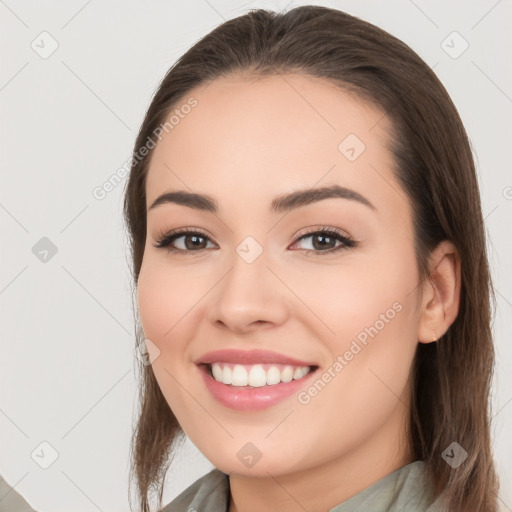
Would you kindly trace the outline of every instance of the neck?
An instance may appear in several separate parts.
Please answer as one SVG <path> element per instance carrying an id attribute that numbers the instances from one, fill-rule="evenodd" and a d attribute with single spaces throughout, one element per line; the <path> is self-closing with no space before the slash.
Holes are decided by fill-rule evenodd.
<path id="1" fill-rule="evenodd" d="M 270 475 L 266 477 L 252 477 L 230 474 L 231 499 L 229 512 L 260 512 L 264 510 L 279 510 L 283 512 L 324 512 L 342 503 L 387 475 L 413 461 L 404 426 L 408 418 L 408 409 L 400 404 L 393 416 L 369 438 L 355 448 L 339 457 L 313 467 L 291 473 Z"/>

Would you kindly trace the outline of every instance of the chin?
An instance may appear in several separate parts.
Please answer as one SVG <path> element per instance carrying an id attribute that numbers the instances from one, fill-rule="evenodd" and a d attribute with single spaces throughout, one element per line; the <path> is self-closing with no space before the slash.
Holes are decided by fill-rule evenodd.
<path id="1" fill-rule="evenodd" d="M 264 461 L 263 457 L 252 465 L 247 464 L 247 465 L 236 458 L 227 460 L 217 460 L 217 464 L 214 463 L 215 467 L 221 471 L 231 476 L 237 476 L 259 478 L 267 478 L 270 476 L 276 476 L 289 473 L 293 471 L 289 464 L 282 460 L 273 459 Z"/>
<path id="2" fill-rule="evenodd" d="M 223 444 L 219 442 L 216 446 L 211 444 L 204 451 L 199 444 L 198 448 L 215 467 L 226 474 L 247 477 L 260 477 L 279 476 L 307 469 L 307 460 L 311 463 L 311 459 L 306 453 L 302 453 L 290 446 L 280 449 L 272 443 L 265 445 L 262 441 L 253 443 L 244 441 L 240 442 L 231 439 L 228 443 Z M 222 452 L 217 448 L 222 447 Z"/>

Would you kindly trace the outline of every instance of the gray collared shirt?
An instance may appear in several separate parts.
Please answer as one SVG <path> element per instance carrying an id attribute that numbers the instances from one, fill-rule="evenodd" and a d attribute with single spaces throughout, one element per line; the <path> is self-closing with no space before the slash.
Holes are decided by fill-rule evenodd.
<path id="1" fill-rule="evenodd" d="M 332 509 L 328 512 L 445 512 L 440 503 L 440 498 L 434 501 L 432 492 L 427 483 L 425 475 L 425 463 L 421 461 L 415 461 L 391 473 Z M 230 498 L 229 477 L 216 468 L 199 479 L 161 510 L 161 512 L 228 512 Z"/>
<path id="2" fill-rule="evenodd" d="M 328 512 L 446 512 L 440 504 L 440 498 L 434 501 L 432 493 L 426 482 L 424 461 L 416 461 L 396 470 L 332 509 Z M 160 512 L 228 512 L 230 499 L 229 480 L 227 475 L 215 469 L 195 482 L 164 508 Z M 0 477 L 0 512 L 36 512 L 33 508 L 11 487 Z"/>
<path id="3" fill-rule="evenodd" d="M 20 494 L 4 480 L 2 476 L 0 476 L 0 512 L 36 512 Z"/>

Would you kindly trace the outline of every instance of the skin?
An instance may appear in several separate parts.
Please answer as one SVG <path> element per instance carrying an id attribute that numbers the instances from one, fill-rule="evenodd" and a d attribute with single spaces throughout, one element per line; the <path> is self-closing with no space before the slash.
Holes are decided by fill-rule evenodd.
<path id="1" fill-rule="evenodd" d="M 453 244 L 443 241 L 431 255 L 432 281 L 420 292 L 413 242 L 412 212 L 405 193 L 393 176 L 393 158 L 386 146 L 391 127 L 382 112 L 321 79 L 292 73 L 255 80 L 242 77 L 223 78 L 189 92 L 199 105 L 159 142 L 153 152 L 146 187 L 147 206 L 166 191 L 184 190 L 211 195 L 221 207 L 218 215 L 175 204 L 163 204 L 148 212 L 146 245 L 137 289 L 140 320 L 156 356 L 152 368 L 167 401 L 188 437 L 216 467 L 230 475 L 231 511 L 247 512 L 268 510 L 321 512 L 331 509 L 393 471 L 413 461 L 406 435 L 410 401 L 409 374 L 418 342 L 431 342 L 442 335 L 457 316 L 461 265 Z M 262 348 L 319 364 L 320 375 L 348 350 L 353 339 L 397 302 L 403 307 L 331 381 L 305 406 L 294 396 L 264 411 L 235 411 L 222 406 L 208 393 L 194 361 L 210 350 Z M 359 192 L 375 206 L 375 210 L 350 199 L 330 198 L 276 216 L 268 206 L 275 197 L 302 188 L 328 186 L 336 183 Z M 202 250 L 179 255 L 154 246 L 160 235 L 176 228 L 200 228 L 210 239 Z M 318 248 L 318 236 L 297 241 L 305 227 L 335 227 L 358 242 L 358 246 L 319 256 L 306 250 Z M 235 248 L 248 235 L 257 240 L 264 252 L 250 265 L 239 256 Z M 364 142 L 366 150 L 351 163 L 337 148 L 351 132 Z M 249 441 L 263 454 L 252 468 L 246 467 L 236 454 Z M 173 244 L 185 250 L 183 237 Z"/>

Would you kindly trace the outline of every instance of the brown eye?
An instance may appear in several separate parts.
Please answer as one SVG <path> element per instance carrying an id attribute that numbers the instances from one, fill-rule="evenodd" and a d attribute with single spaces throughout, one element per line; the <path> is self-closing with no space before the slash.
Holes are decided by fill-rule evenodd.
<path id="1" fill-rule="evenodd" d="M 198 231 L 188 230 L 181 230 L 181 231 L 169 233 L 160 238 L 158 242 L 153 246 L 157 248 L 165 248 L 172 252 L 180 252 L 184 253 L 189 252 L 196 252 L 207 248 L 207 244 L 210 239 L 204 234 Z"/>
<path id="2" fill-rule="evenodd" d="M 316 229 L 315 231 L 311 231 L 299 237 L 299 238 L 294 245 L 303 240 L 309 239 L 313 240 L 309 248 L 305 248 L 307 253 L 312 252 L 319 255 L 330 254 L 339 250 L 357 246 L 357 242 L 335 229 Z"/>

